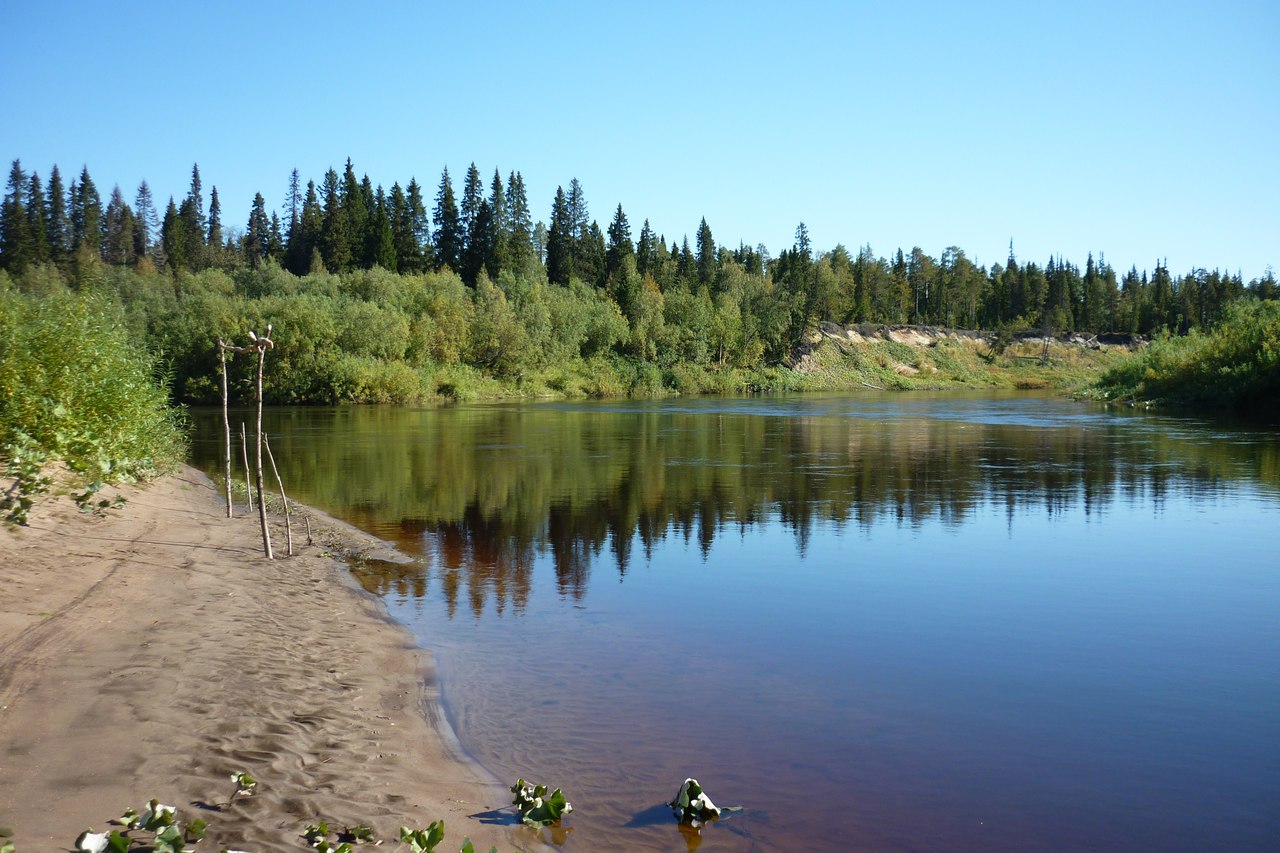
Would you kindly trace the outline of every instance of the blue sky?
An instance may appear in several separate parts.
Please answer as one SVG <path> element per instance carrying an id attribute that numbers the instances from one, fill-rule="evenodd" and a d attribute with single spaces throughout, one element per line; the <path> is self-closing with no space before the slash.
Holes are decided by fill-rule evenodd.
<path id="1" fill-rule="evenodd" d="M 555 190 L 577 176 L 603 229 L 621 202 L 636 236 L 645 217 L 669 241 L 693 236 L 704 215 L 719 243 L 764 243 L 774 255 L 791 244 L 797 222 L 807 223 L 815 248 L 869 244 L 880 256 L 917 245 L 933 256 L 956 244 L 981 264 L 1004 262 L 1011 239 L 1018 257 L 1042 263 L 1058 253 L 1081 265 L 1091 250 L 1122 271 L 1166 258 L 1175 275 L 1200 266 L 1241 272 L 1247 280 L 1280 263 L 1280 3 L 749 3 L 130 3 L 6 0 L 0 6 L 0 81 L 7 110 L 0 128 L 0 156 L 46 176 L 55 162 L 68 180 L 86 164 L 105 197 L 117 182 L 130 200 L 144 177 L 161 203 L 186 193 L 193 161 L 221 196 L 225 224 L 243 228 L 255 191 L 279 210 L 292 168 L 315 180 L 350 157 L 358 172 L 387 187 L 416 176 L 431 197 L 447 164 L 456 188 L 473 160 L 484 175 L 522 171 L 535 217 L 546 220 Z"/>

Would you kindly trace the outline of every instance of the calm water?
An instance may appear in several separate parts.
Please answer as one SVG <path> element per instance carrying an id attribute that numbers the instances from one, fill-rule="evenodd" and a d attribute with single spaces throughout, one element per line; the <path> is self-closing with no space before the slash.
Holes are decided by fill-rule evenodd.
<path id="1" fill-rule="evenodd" d="M 500 779 L 527 778 L 562 786 L 575 806 L 569 833 L 552 839 L 568 850 L 1280 849 L 1280 432 L 1109 411 L 1043 396 L 871 395 L 764 399 L 464 406 L 426 410 L 363 408 L 274 410 L 266 418 L 289 493 L 394 541 L 418 559 L 412 566 L 365 568 L 362 579 L 435 655 L 448 714 L 466 748 Z M 715 802 L 746 809 L 696 836 L 679 832 L 663 807 L 688 774 L 700 779 Z M 218 420 L 197 412 L 197 456 L 217 459 Z"/>

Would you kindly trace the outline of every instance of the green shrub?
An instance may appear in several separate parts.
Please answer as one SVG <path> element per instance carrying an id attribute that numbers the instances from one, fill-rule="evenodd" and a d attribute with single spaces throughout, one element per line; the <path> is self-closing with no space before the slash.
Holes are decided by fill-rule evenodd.
<path id="1" fill-rule="evenodd" d="M 22 447 L 29 453 L 38 448 L 51 461 L 62 460 L 86 482 L 148 478 L 172 469 L 184 459 L 186 447 L 180 414 L 168 404 L 166 391 L 143 344 L 128 333 L 121 312 L 108 299 L 90 294 L 54 294 L 35 299 L 9 292 L 0 294 L 0 447 Z"/>
<path id="2" fill-rule="evenodd" d="M 1138 354 L 1105 373 L 1091 392 L 1097 397 L 1153 400 L 1172 404 L 1230 408 L 1251 412 L 1274 412 L 1280 409 L 1280 302 L 1248 300 L 1229 305 L 1221 322 L 1208 334 L 1193 332 L 1183 337 L 1162 336 Z"/>

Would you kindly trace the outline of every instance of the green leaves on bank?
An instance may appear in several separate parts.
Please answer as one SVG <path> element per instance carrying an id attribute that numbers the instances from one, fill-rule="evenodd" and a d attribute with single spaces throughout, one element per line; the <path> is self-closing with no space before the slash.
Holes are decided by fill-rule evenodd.
<path id="1" fill-rule="evenodd" d="M 169 405 L 165 384 L 145 346 L 126 331 L 123 314 L 109 300 L 92 294 L 57 294 L 34 297 L 0 289 L 0 457 L 4 458 L 5 474 L 16 482 L 3 497 L 0 509 L 8 520 L 24 523 L 33 497 L 51 485 L 43 471 L 48 462 L 63 462 L 70 471 L 73 484 L 83 489 L 81 507 L 104 509 L 112 504 L 89 504 L 100 484 L 145 479 L 175 468 L 185 456 L 186 446 L 180 414 Z"/>

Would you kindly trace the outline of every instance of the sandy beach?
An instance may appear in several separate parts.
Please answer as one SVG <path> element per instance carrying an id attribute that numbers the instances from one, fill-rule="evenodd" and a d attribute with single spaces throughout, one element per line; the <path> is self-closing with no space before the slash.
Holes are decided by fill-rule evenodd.
<path id="1" fill-rule="evenodd" d="M 230 521 L 214 485 L 202 473 L 186 468 L 149 485 L 104 490 L 127 503 L 100 516 L 80 513 L 69 497 L 46 498 L 32 511 L 29 527 L 0 526 L 0 827 L 11 829 L 18 853 L 69 849 L 82 829 L 106 830 L 108 820 L 152 797 L 177 806 L 181 817 L 203 817 L 211 828 L 201 850 L 294 851 L 307 849 L 299 835 L 306 824 L 325 820 L 332 826 L 368 823 L 382 839 L 395 840 L 399 825 L 423 826 L 443 817 L 447 834 L 441 850 L 456 850 L 468 834 L 479 849 L 527 850 L 532 844 L 519 827 L 474 817 L 508 805 L 510 793 L 461 755 L 439 709 L 429 654 L 414 648 L 408 632 L 388 619 L 379 601 L 361 591 L 334 554 L 378 549 L 380 542 L 313 512 L 316 541 L 309 546 L 300 522 L 294 528 L 296 557 L 285 558 L 282 530 L 273 533 L 279 559 L 268 561 L 262 555 L 260 529 L 241 505 Z M 260 782 L 256 794 L 220 808 L 232 792 L 234 771 L 247 771 Z"/>

